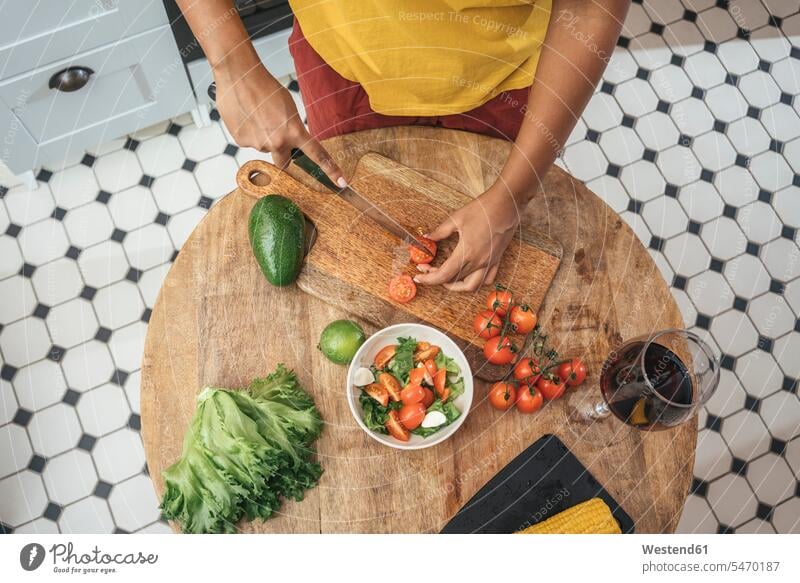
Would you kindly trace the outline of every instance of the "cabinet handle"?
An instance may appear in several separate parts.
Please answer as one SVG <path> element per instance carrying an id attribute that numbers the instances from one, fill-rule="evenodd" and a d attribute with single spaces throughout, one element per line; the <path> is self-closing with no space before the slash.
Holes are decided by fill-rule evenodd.
<path id="1" fill-rule="evenodd" d="M 87 84 L 90 78 L 95 73 L 91 68 L 78 66 L 76 67 L 69 67 L 54 74 L 49 81 L 49 88 L 58 90 L 64 92 L 73 92 L 81 89 Z"/>

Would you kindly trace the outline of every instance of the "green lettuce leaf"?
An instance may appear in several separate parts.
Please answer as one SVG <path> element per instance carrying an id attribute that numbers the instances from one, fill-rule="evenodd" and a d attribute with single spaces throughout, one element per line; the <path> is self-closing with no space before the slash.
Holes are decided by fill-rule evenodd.
<path id="1" fill-rule="evenodd" d="M 387 368 L 400 382 L 401 386 L 405 386 L 408 382 L 409 374 L 414 365 L 413 360 L 413 356 L 417 342 L 415 338 L 409 337 L 400 337 L 398 340 L 398 347 L 394 356 Z"/>

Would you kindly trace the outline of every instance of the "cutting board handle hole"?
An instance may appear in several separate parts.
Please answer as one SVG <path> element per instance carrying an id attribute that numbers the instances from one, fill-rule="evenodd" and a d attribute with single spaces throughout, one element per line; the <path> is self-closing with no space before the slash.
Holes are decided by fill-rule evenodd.
<path id="1" fill-rule="evenodd" d="M 257 170 L 251 171 L 248 176 L 248 180 L 253 184 L 257 186 L 265 186 L 269 184 L 272 180 L 270 175 L 261 172 Z"/>

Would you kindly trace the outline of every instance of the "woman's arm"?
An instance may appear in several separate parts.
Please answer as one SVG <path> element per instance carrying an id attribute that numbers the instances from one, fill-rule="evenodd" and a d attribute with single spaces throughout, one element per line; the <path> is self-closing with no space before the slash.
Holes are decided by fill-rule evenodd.
<path id="1" fill-rule="evenodd" d="M 291 95 L 263 66 L 231 0 L 176 0 L 211 65 L 217 88 L 217 107 L 230 133 L 240 146 L 251 147 L 271 153 L 277 166 L 284 167 L 289 163 L 292 148 L 300 148 L 320 165 L 329 177 L 344 185 L 342 173 L 325 149 L 308 133 L 298 113 Z"/>
<path id="2" fill-rule="evenodd" d="M 445 284 L 450 290 L 473 291 L 485 283 L 494 282 L 499 261 L 518 226 L 520 213 L 541 186 L 541 182 L 583 111 L 611 56 L 629 5 L 630 0 L 554 0 L 549 24 L 528 102 L 519 106 L 523 109 L 524 119 L 510 155 L 495 184 L 475 200 L 452 215 L 429 236 L 435 240 L 441 240 L 459 231 L 459 242 L 451 256 L 441 266 L 416 277 L 421 284 Z"/>

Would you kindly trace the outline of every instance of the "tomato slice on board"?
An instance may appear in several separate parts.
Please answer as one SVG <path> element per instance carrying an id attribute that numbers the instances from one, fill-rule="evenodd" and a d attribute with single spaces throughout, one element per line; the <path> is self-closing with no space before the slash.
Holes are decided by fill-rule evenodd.
<path id="1" fill-rule="evenodd" d="M 395 355 L 397 349 L 397 345 L 387 345 L 379 351 L 376 355 L 374 360 L 374 364 L 377 369 L 384 369 Z"/>
<path id="2" fill-rule="evenodd" d="M 383 372 L 378 377 L 378 382 L 388 393 L 391 400 L 396 402 L 400 400 L 401 387 L 399 381 L 394 376 L 389 373 Z"/>
<path id="3" fill-rule="evenodd" d="M 383 406 L 386 407 L 389 401 L 389 394 L 387 390 L 382 386 L 376 383 L 372 383 L 364 388 L 365 392 L 373 399 Z"/>
<path id="4" fill-rule="evenodd" d="M 416 296 L 417 288 L 415 283 L 409 274 L 401 274 L 394 277 L 389 283 L 389 295 L 391 299 L 399 303 L 406 303 L 410 301 Z"/>
<path id="5" fill-rule="evenodd" d="M 423 244 L 430 252 L 426 253 L 414 245 L 408 245 L 411 261 L 416 264 L 426 264 L 431 262 L 434 258 L 437 252 L 437 243 L 430 239 L 423 237 L 418 237 L 419 242 Z"/>
<path id="6" fill-rule="evenodd" d="M 425 396 L 424 390 L 420 384 L 409 384 L 400 393 L 401 400 L 405 405 L 409 405 L 422 402 Z"/>
<path id="7" fill-rule="evenodd" d="M 416 429 L 422 422 L 426 414 L 426 408 L 421 402 L 403 406 L 399 411 L 399 420 L 406 429 L 411 430 Z"/>
<path id="8" fill-rule="evenodd" d="M 390 410 L 388 413 L 387 419 L 385 423 L 385 427 L 392 436 L 400 441 L 407 442 L 410 438 L 410 434 L 406 428 L 400 423 L 398 412 L 395 410 Z"/>

